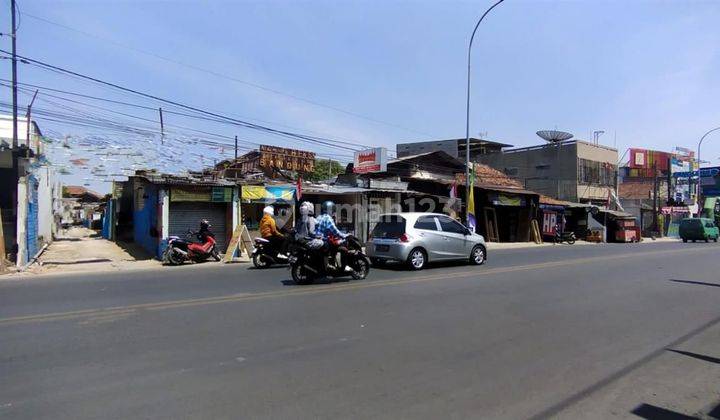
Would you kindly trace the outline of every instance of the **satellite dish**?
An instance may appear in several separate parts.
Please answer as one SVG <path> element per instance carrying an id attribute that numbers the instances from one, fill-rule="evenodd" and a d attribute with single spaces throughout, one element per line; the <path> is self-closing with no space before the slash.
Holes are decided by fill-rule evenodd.
<path id="1" fill-rule="evenodd" d="M 535 132 L 538 136 L 549 142 L 554 143 L 571 139 L 573 136 L 573 134 L 566 132 L 554 130 L 542 130 Z"/>

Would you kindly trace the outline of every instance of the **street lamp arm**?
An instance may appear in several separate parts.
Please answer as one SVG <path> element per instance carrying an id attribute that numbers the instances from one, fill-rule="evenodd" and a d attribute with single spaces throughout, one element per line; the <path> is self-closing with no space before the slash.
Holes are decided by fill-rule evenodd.
<path id="1" fill-rule="evenodd" d="M 480 18 L 476 24 L 472 33 L 469 44 L 468 49 L 468 67 L 470 67 L 470 59 L 471 49 L 473 44 L 474 38 L 480 24 L 489 13 L 491 11 L 497 6 L 505 0 L 499 0 L 488 8 Z"/>
<path id="2" fill-rule="evenodd" d="M 700 148 L 704 139 L 710 134 L 716 131 L 720 130 L 720 127 L 715 127 L 717 128 L 714 128 L 705 133 L 701 138 L 698 145 L 698 159 L 699 161 Z"/>
<path id="3" fill-rule="evenodd" d="M 504 0 L 498 0 L 484 12 L 476 24 L 473 31 L 468 45 L 467 66 L 467 75 L 466 120 L 466 176 L 465 180 L 466 186 L 466 202 L 469 198 L 470 184 L 470 125 L 469 121 L 470 115 L 470 100 L 471 78 L 471 51 L 475 35 L 480 24 L 489 13 Z M 469 207 L 466 207 L 466 221 L 469 226 Z"/>
<path id="4" fill-rule="evenodd" d="M 700 167 L 701 161 L 700 156 L 701 146 L 705 138 L 710 134 L 716 131 L 720 130 L 720 127 L 715 127 L 704 134 L 701 138 L 698 144 L 697 155 L 696 157 L 698 166 L 698 171 L 697 175 L 698 177 L 696 190 L 695 203 L 699 205 L 700 201 L 701 188 L 700 181 L 701 176 L 700 175 Z M 700 214 L 698 210 L 698 218 Z"/>

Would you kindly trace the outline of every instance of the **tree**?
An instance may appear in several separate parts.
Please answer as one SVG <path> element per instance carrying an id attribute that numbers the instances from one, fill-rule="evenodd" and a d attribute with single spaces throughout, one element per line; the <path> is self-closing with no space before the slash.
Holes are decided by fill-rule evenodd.
<path id="1" fill-rule="evenodd" d="M 345 167 L 337 161 L 326 159 L 315 159 L 314 171 L 311 173 L 304 174 L 303 179 L 310 181 L 320 181 L 332 178 L 341 173 L 344 173 Z"/>

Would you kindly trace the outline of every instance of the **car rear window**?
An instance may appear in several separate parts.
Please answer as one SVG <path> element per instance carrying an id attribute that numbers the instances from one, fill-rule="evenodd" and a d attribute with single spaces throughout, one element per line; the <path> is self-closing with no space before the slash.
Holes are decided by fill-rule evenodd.
<path id="1" fill-rule="evenodd" d="M 404 218 L 396 215 L 391 215 L 389 216 L 382 216 L 372 231 L 373 238 L 388 238 L 395 239 L 401 237 L 405 232 L 406 222 Z"/>

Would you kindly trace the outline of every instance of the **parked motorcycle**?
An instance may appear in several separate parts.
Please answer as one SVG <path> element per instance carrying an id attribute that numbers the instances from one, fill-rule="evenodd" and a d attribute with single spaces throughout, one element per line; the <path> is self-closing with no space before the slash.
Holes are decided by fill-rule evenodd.
<path id="1" fill-rule="evenodd" d="M 312 246 L 313 241 L 302 244 L 298 244 L 290 255 L 289 260 L 292 278 L 298 284 L 303 285 L 312 284 L 317 278 L 328 277 L 339 277 L 350 274 L 354 280 L 366 279 L 370 269 L 370 261 L 362 251 L 362 244 L 359 239 L 351 235 L 344 239 L 330 239 L 324 246 L 317 248 Z"/>
<path id="2" fill-rule="evenodd" d="M 575 243 L 577 239 L 574 232 L 572 231 L 566 232 L 562 232 L 562 233 L 558 230 L 556 230 L 554 239 L 554 243 L 559 243 L 566 242 L 571 245 Z"/>
<path id="3" fill-rule="evenodd" d="M 210 230 L 204 230 L 200 232 L 194 232 L 189 229 L 185 239 L 175 236 L 168 237 L 168 243 L 163 256 L 163 263 L 170 265 L 180 265 L 187 261 L 200 262 L 212 258 L 216 261 L 220 261 L 220 257 L 217 250 L 215 236 Z M 199 242 L 190 241 L 192 237 L 196 237 Z"/>

